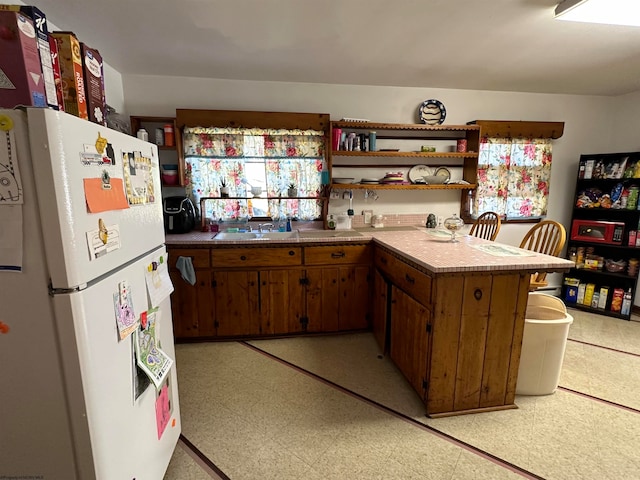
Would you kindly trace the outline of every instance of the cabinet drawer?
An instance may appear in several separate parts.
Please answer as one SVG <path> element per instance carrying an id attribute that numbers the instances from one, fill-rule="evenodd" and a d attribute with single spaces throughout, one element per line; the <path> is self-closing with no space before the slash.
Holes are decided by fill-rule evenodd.
<path id="1" fill-rule="evenodd" d="M 176 267 L 176 262 L 179 256 L 191 257 L 194 268 L 207 268 L 210 266 L 209 262 L 210 254 L 210 249 L 176 249 L 172 248 L 168 250 L 169 256 L 169 267 L 175 269 Z"/>
<path id="2" fill-rule="evenodd" d="M 321 265 L 344 264 L 370 264 L 371 260 L 371 246 L 367 245 L 337 245 L 334 246 L 305 247 L 305 265 Z"/>
<path id="3" fill-rule="evenodd" d="M 246 267 L 272 267 L 298 265 L 302 265 L 302 249 L 299 247 L 288 247 L 284 248 L 248 248 L 214 249 L 211 250 L 211 260 L 213 268 Z"/>
<path id="4" fill-rule="evenodd" d="M 430 276 L 401 261 L 401 260 L 386 252 L 376 248 L 375 253 L 375 266 L 385 273 L 392 283 L 426 306 L 430 306 L 431 300 L 431 288 L 432 280 Z"/>

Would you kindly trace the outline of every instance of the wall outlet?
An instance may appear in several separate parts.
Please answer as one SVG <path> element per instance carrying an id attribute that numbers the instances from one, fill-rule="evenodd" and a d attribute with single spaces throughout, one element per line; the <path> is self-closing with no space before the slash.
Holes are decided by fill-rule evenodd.
<path id="1" fill-rule="evenodd" d="M 363 210 L 362 213 L 364 217 L 364 224 L 371 224 L 372 217 L 373 215 L 373 211 L 371 210 Z"/>

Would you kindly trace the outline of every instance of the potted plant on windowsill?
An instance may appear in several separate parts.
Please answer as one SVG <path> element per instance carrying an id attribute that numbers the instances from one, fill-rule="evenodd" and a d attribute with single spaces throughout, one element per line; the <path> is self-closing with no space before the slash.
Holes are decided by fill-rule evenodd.
<path id="1" fill-rule="evenodd" d="M 221 179 L 220 182 L 220 194 L 222 198 L 228 198 L 229 196 L 229 189 L 226 185 L 226 181 L 225 179 Z"/>
<path id="2" fill-rule="evenodd" d="M 298 193 L 297 192 L 297 188 L 295 184 L 296 183 L 290 183 L 288 186 L 287 192 L 287 196 L 290 197 L 297 197 Z"/>

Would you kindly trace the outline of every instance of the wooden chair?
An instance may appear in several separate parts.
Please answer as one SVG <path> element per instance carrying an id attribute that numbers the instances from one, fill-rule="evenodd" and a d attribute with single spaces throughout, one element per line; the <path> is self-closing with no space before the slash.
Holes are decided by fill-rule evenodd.
<path id="1" fill-rule="evenodd" d="M 492 241 L 494 241 L 500 229 L 501 223 L 500 217 L 496 212 L 488 211 L 482 214 L 476 219 L 471 228 L 469 234 L 470 235 Z"/>
<path id="2" fill-rule="evenodd" d="M 545 220 L 540 222 L 530 229 L 521 242 L 520 247 L 521 248 L 557 257 L 564 246 L 566 239 L 566 231 L 563 225 L 555 221 L 549 220 Z M 531 277 L 529 291 L 533 291 L 548 285 L 546 278 L 546 272 L 535 272 Z"/>

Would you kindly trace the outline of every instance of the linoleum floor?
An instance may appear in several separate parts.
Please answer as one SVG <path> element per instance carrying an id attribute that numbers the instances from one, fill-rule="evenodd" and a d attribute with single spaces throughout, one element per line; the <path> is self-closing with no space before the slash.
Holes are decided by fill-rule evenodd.
<path id="1" fill-rule="evenodd" d="M 570 328 L 559 390 L 548 396 L 516 396 L 517 409 L 436 419 L 426 418 L 420 399 L 388 357 L 382 357 L 370 333 L 248 341 L 183 344 L 175 346 L 182 419 L 182 435 L 164 480 L 226 478 L 235 480 L 300 479 L 308 480 L 361 479 L 400 480 L 423 479 L 569 479 L 618 480 L 640 478 L 640 324 L 570 309 L 574 322 Z"/>

